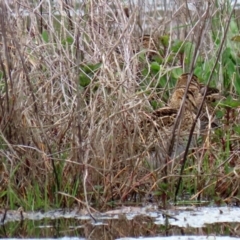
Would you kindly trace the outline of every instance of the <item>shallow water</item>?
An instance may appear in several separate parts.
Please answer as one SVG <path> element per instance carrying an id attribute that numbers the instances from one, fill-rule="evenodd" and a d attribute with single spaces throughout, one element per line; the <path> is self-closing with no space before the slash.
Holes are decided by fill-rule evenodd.
<path id="1" fill-rule="evenodd" d="M 76 209 L 72 210 L 62 209 L 45 212 L 36 212 L 0 211 L 0 237 L 16 238 L 47 238 L 80 239 L 136 239 L 140 237 L 143 239 L 207 239 L 232 239 L 240 237 L 240 208 L 234 207 L 178 207 L 167 210 L 159 210 L 152 205 L 147 207 L 124 207 L 120 209 L 104 212 L 106 213 L 92 213 L 93 219 L 86 211 Z"/>

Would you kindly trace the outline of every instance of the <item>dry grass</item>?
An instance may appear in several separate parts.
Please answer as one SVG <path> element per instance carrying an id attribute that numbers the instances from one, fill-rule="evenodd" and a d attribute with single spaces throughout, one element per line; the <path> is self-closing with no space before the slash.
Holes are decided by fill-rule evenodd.
<path id="1" fill-rule="evenodd" d="M 47 2 L 37 5 L 28 1 L 21 1 L 21 5 L 2 2 L 0 6 L 0 52 L 1 89 L 0 126 L 1 190 L 2 194 L 1 203 L 5 205 L 22 204 L 30 207 L 34 198 L 45 199 L 50 203 L 69 206 L 69 200 L 57 192 L 67 192 L 86 202 L 97 202 L 99 208 L 105 208 L 111 201 L 118 200 L 124 201 L 144 197 L 147 192 L 157 191 L 163 200 L 166 194 L 171 199 L 180 166 L 175 167 L 168 175 L 168 186 L 164 185 L 162 169 L 151 170 L 146 161 L 149 145 L 140 134 L 139 125 L 143 111 L 152 111 L 151 101 L 154 100 L 164 105 L 170 89 L 173 85 L 171 73 L 175 68 L 183 68 L 185 72 L 190 70 L 190 64 L 185 61 L 189 57 L 180 51 L 172 58 L 171 45 L 175 40 L 196 43 L 198 36 L 202 38 L 198 53 L 206 63 L 217 51 L 211 33 L 216 30 L 211 21 L 222 10 L 213 4 L 209 4 L 209 12 L 203 9 L 197 14 L 188 10 L 184 2 L 177 5 L 170 11 L 163 12 L 152 9 L 149 14 L 144 13 L 143 6 L 129 4 L 123 5 L 119 0 L 113 0 L 110 5 L 107 0 L 97 4 L 92 1 L 87 4 L 71 2 L 68 6 L 63 0 L 61 5 L 50 6 Z M 226 156 L 218 151 L 222 141 L 214 141 L 210 134 L 208 141 L 194 153 L 190 152 L 189 168 L 186 179 L 193 189 L 200 192 L 207 186 L 215 186 L 217 175 L 209 175 L 217 169 L 219 161 L 231 156 L 231 148 Z M 162 49 L 164 57 L 161 70 L 142 88 L 142 84 L 148 78 L 142 74 L 142 68 L 151 73 L 151 64 L 148 55 L 141 45 L 141 37 L 145 34 L 150 34 L 159 44 L 159 36 L 170 35 L 170 45 L 166 47 L 162 42 L 156 49 Z M 161 76 L 167 79 L 166 84 L 159 89 L 158 82 Z M 226 10 L 220 20 L 224 28 L 224 19 L 228 16 Z M 230 171 L 229 177 L 235 178 L 236 169 Z M 220 138 L 224 139 L 228 131 L 224 129 Z M 215 81 L 222 88 L 220 76 Z M 206 172 L 201 172 L 207 159 Z M 203 36 L 200 26 L 205 26 L 205 31 Z M 80 9 L 82 14 L 78 14 L 76 9 Z M 203 25 L 207 14 L 207 24 Z M 220 160 L 219 154 L 224 155 Z M 213 192 L 205 194 L 209 196 Z"/>

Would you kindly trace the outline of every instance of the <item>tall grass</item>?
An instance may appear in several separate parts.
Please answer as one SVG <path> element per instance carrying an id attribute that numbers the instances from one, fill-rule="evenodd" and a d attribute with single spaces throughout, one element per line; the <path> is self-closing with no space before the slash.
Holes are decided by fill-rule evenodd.
<path id="1" fill-rule="evenodd" d="M 185 0 L 161 12 L 152 4 L 145 2 L 150 8 L 147 13 L 145 4 L 135 4 L 130 1 L 124 4 L 118 0 L 97 2 L 93 1 L 86 2 L 65 1 L 52 5 L 48 2 L 21 1 L 22 4 L 2 2 L 0 6 L 0 28 L 1 32 L 0 49 L 0 78 L 1 102 L 0 113 L 1 205 L 10 208 L 21 206 L 27 209 L 47 208 L 53 206 L 71 207 L 76 200 L 83 206 L 94 203 L 99 209 L 114 206 L 120 202 L 144 200 L 147 193 L 153 192 L 163 200 L 172 199 L 179 170 L 179 164 L 166 176 L 162 175 L 162 168 L 151 169 L 147 161 L 150 143 L 145 141 L 147 137 L 141 136 L 139 124 L 143 117 L 142 112 L 150 112 L 166 103 L 171 90 L 180 74 L 191 70 L 195 51 L 194 71 L 202 82 L 206 82 L 212 71 L 230 12 L 230 6 L 228 2 L 221 4 L 216 1 L 203 6 L 196 6 L 198 11 L 188 10 Z M 213 132 L 209 130 L 208 135 L 194 152 L 190 151 L 183 178 L 182 192 L 212 200 L 222 188 L 225 181 L 231 192 L 223 196 L 228 198 L 237 186 L 239 166 L 237 147 L 239 140 L 238 94 L 240 90 L 238 64 L 239 63 L 237 33 L 239 29 L 237 18 L 232 18 L 226 41 L 217 67 L 214 71 L 210 85 L 217 87 L 229 98 L 226 102 L 215 104 L 221 128 Z M 155 48 L 150 50 L 143 43 L 143 35 L 150 35 L 154 40 Z M 168 177 L 168 185 L 162 180 Z M 234 165 L 228 164 L 234 160 Z M 200 44 L 196 43 L 201 38 Z"/>

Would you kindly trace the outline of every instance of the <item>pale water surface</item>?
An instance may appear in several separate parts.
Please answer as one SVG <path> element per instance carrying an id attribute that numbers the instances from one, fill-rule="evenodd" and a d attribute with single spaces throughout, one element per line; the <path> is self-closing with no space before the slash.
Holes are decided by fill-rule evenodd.
<path id="1" fill-rule="evenodd" d="M 86 211 L 77 209 L 69 210 L 63 209 L 44 212 L 21 212 L 14 211 L 0 212 L 0 238 L 34 238 L 83 239 L 166 239 L 170 240 L 175 239 L 183 240 L 206 239 L 240 239 L 240 208 L 234 207 L 178 207 L 167 210 L 159 210 L 154 206 L 148 206 L 146 207 L 126 207 L 101 213 L 92 213 L 93 219 Z"/>

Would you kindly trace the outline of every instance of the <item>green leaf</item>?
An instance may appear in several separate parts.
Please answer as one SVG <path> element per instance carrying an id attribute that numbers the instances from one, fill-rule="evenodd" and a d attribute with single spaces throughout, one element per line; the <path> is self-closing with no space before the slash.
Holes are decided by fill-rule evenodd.
<path id="1" fill-rule="evenodd" d="M 239 28 L 237 22 L 238 21 L 232 20 L 230 22 L 229 31 L 234 34 L 238 34 L 239 32 Z"/>
<path id="2" fill-rule="evenodd" d="M 85 65 L 82 67 L 82 71 L 86 73 L 87 74 L 92 74 L 93 73 L 100 68 L 101 64 L 102 63 L 99 63 L 95 64 L 91 64 Z"/>
<path id="3" fill-rule="evenodd" d="M 237 125 L 233 127 L 234 132 L 238 134 L 239 136 L 240 134 L 240 125 Z"/>
<path id="4" fill-rule="evenodd" d="M 62 40 L 62 44 L 64 45 L 69 44 L 67 45 L 72 45 L 74 41 L 74 39 L 70 36 L 69 35 L 66 39 Z"/>
<path id="5" fill-rule="evenodd" d="M 92 64 L 87 66 L 93 71 L 95 71 L 99 69 L 102 64 L 100 63 L 96 63 L 98 64 Z"/>
<path id="6" fill-rule="evenodd" d="M 159 64 L 160 66 L 163 62 L 163 58 L 162 57 L 158 55 L 154 55 L 153 58 L 153 60 Z"/>
<path id="7" fill-rule="evenodd" d="M 232 63 L 234 62 L 230 59 L 229 58 L 226 62 L 225 68 L 226 68 L 228 75 L 228 76 L 232 76 L 236 71 L 236 67 L 235 63 Z"/>
<path id="8" fill-rule="evenodd" d="M 194 74 L 200 77 L 202 77 L 203 71 L 202 66 L 197 66 L 194 71 Z"/>
<path id="9" fill-rule="evenodd" d="M 81 73 L 79 77 L 79 83 L 81 87 L 85 87 L 89 85 L 91 81 L 90 77 L 89 77 L 83 73 Z"/>
<path id="10" fill-rule="evenodd" d="M 183 41 L 177 40 L 173 43 L 173 44 L 171 48 L 171 50 L 175 53 L 180 53 L 180 54 L 184 53 L 184 45 Z"/>
<path id="11" fill-rule="evenodd" d="M 178 79 L 183 73 L 183 69 L 179 67 L 180 68 L 174 68 L 171 72 L 171 77 L 175 79 Z"/>
<path id="12" fill-rule="evenodd" d="M 150 103 L 153 108 L 153 109 L 157 109 L 158 105 L 158 102 L 156 100 L 152 100 L 154 101 L 150 101 L 152 102 Z"/>
<path id="13" fill-rule="evenodd" d="M 160 41 L 165 48 L 169 46 L 169 39 L 170 39 L 169 35 L 164 35 L 160 37 Z"/>
<path id="14" fill-rule="evenodd" d="M 81 72 L 79 76 L 79 82 L 81 87 L 85 87 L 89 85 L 94 76 L 95 72 L 100 68 L 101 64 L 102 63 L 98 63 L 96 64 L 90 64 L 82 66 L 81 67 Z"/>
<path id="15" fill-rule="evenodd" d="M 152 62 L 151 65 L 151 69 L 158 72 L 160 70 L 160 66 L 159 63 L 155 62 Z"/>
<path id="16" fill-rule="evenodd" d="M 145 62 L 145 61 L 146 57 L 145 59 L 145 54 L 142 50 L 138 55 L 138 57 L 141 62 Z"/>
<path id="17" fill-rule="evenodd" d="M 170 54 L 165 58 L 165 62 L 168 63 L 172 63 L 175 57 L 175 55 L 174 54 Z"/>
<path id="18" fill-rule="evenodd" d="M 240 101 L 238 100 L 231 99 L 233 98 L 231 96 L 229 97 L 220 103 L 219 105 L 225 107 L 229 107 L 236 108 L 240 106 Z"/>
<path id="19" fill-rule="evenodd" d="M 70 35 L 69 37 L 67 37 L 66 41 L 69 45 L 73 44 L 74 40 Z"/>
<path id="20" fill-rule="evenodd" d="M 188 42 L 187 41 L 184 45 L 185 61 L 186 64 L 190 64 L 192 60 L 194 52 L 194 45 L 192 43 Z"/>
<path id="21" fill-rule="evenodd" d="M 222 57 L 223 62 L 229 59 L 229 58 L 231 54 L 231 50 L 228 46 L 223 52 Z"/>
<path id="22" fill-rule="evenodd" d="M 238 77 L 237 76 L 234 82 L 235 89 L 238 95 L 240 95 L 240 78 Z"/>
<path id="23" fill-rule="evenodd" d="M 219 119 L 223 118 L 225 113 L 223 112 L 225 111 L 220 110 L 216 110 L 216 117 Z"/>
<path id="24" fill-rule="evenodd" d="M 224 76 L 224 82 L 223 82 L 225 90 L 227 90 L 227 92 L 232 84 L 233 75 L 237 74 L 236 73 L 236 67 L 235 62 L 234 64 L 230 58 L 229 58 L 225 61 L 224 68 L 225 69 Z"/>
<path id="25" fill-rule="evenodd" d="M 141 74 L 145 77 L 147 77 L 149 74 L 150 73 L 148 69 L 147 68 L 143 68 L 145 69 L 142 69 Z"/>
<path id="26" fill-rule="evenodd" d="M 49 42 L 49 38 L 48 33 L 47 31 L 43 31 L 42 34 L 42 38 L 47 44 Z"/>
<path id="27" fill-rule="evenodd" d="M 97 63 L 95 64 L 90 64 L 86 65 L 81 69 L 86 73 L 92 73 L 99 69 L 102 64 L 101 63 Z"/>
<path id="28" fill-rule="evenodd" d="M 159 79 L 158 86 L 158 87 L 162 88 L 165 87 L 165 86 L 167 82 L 167 79 L 165 74 L 164 76 L 163 76 Z"/>

